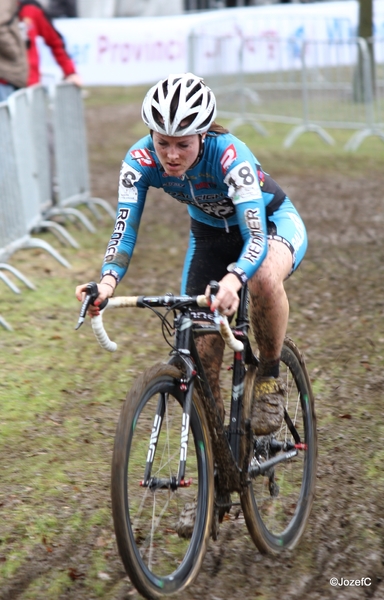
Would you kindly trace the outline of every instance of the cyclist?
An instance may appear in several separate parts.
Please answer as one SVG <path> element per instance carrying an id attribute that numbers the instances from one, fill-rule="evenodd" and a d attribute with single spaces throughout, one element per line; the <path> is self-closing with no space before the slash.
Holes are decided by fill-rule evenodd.
<path id="1" fill-rule="evenodd" d="M 279 359 L 288 321 L 289 307 L 283 282 L 299 265 L 306 251 L 307 241 L 305 226 L 290 200 L 274 180 L 264 172 L 258 161 L 246 145 L 215 122 L 216 104 L 213 92 L 200 77 L 187 73 L 169 76 L 152 87 L 145 96 L 142 107 L 142 117 L 151 132 L 130 148 L 122 164 L 119 182 L 119 198 L 115 227 L 107 247 L 98 287 L 99 297 L 90 314 L 97 315 L 102 300 L 112 296 L 117 285 L 126 272 L 132 256 L 140 219 L 149 186 L 161 188 L 177 200 L 187 204 L 191 222 L 189 246 L 184 263 L 181 294 L 200 294 L 210 280 L 219 280 L 220 289 L 210 309 L 195 312 L 194 319 L 201 321 L 213 319 L 212 310 L 217 309 L 229 317 L 235 313 L 239 303 L 238 292 L 247 281 L 249 286 L 251 322 L 260 353 L 260 364 L 255 384 L 251 423 L 256 435 L 266 435 L 278 429 L 283 417 L 283 385 L 279 378 Z M 198 337 L 198 349 L 220 412 L 224 418 L 224 409 L 219 386 L 219 375 L 225 342 L 219 336 Z M 83 300 L 86 283 L 76 287 L 76 298 Z M 230 263 L 235 263 L 231 272 L 226 269 Z"/>

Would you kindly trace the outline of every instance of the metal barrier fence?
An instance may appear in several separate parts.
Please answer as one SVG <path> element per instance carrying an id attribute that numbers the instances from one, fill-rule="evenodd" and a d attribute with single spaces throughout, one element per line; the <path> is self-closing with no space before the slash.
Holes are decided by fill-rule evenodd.
<path id="1" fill-rule="evenodd" d="M 360 131 L 356 132 L 347 145 L 348 149 L 354 150 L 361 144 L 364 139 L 370 135 L 375 135 L 379 137 L 384 141 L 384 42 L 384 38 L 372 38 L 368 41 L 368 45 L 364 55 L 364 59 L 366 64 L 364 75 L 368 92 L 366 96 L 367 122 L 367 126 Z M 372 49 L 372 60 L 369 51 L 369 45 Z"/>
<path id="2" fill-rule="evenodd" d="M 368 41 L 372 44 L 374 57 L 375 57 L 374 74 L 373 80 L 374 82 L 374 100 L 375 122 L 382 124 L 384 123 L 384 37 L 382 38 L 373 38 Z"/>
<path id="3" fill-rule="evenodd" d="M 47 207 L 52 201 L 50 192 L 47 188 L 50 184 L 49 179 L 50 175 L 47 130 L 43 131 L 47 124 L 39 101 L 39 89 L 30 89 L 24 88 L 11 95 L 8 100 L 12 121 L 13 138 L 18 174 L 19 185 L 26 223 L 26 228 L 29 233 L 34 233 L 46 227 L 78 249 L 78 244 L 67 231 L 56 222 L 50 221 L 43 216 L 42 209 Z"/>
<path id="4" fill-rule="evenodd" d="M 115 221 L 115 212 L 107 201 L 99 198 L 92 197 L 90 189 L 89 176 L 88 156 L 81 90 L 75 85 L 63 82 L 54 87 L 52 97 L 53 106 L 54 140 L 54 148 L 57 182 L 58 206 L 63 207 L 71 207 L 85 204 L 98 218 L 100 217 L 97 207 L 102 207 Z"/>
<path id="5" fill-rule="evenodd" d="M 50 148 L 49 131 L 48 101 L 46 89 L 41 85 L 37 84 L 28 88 L 27 96 L 30 114 L 32 141 L 35 153 L 35 159 L 37 171 L 39 192 L 40 208 L 41 213 L 44 214 L 50 209 L 53 204 L 52 183 L 52 169 Z"/>
<path id="6" fill-rule="evenodd" d="M 89 231 L 94 232 L 95 228 L 86 216 L 79 211 L 73 208 L 58 206 L 54 197 L 54 180 L 53 176 L 54 166 L 54 134 L 52 120 L 52 113 L 47 92 L 43 85 L 35 85 L 27 88 L 27 93 L 29 105 L 29 117 L 31 121 L 33 148 L 35 156 L 31 159 L 35 162 L 37 170 L 37 181 L 41 214 L 46 219 L 51 219 L 57 216 L 79 220 Z M 78 244 L 66 229 L 51 221 L 51 225 L 59 235 L 73 247 L 78 248 Z"/>
<path id="7" fill-rule="evenodd" d="M 64 266 L 70 267 L 69 263 L 49 244 L 44 240 L 31 237 L 29 225 L 33 219 L 26 213 L 21 189 L 24 184 L 24 180 L 19 178 L 18 161 L 15 149 L 13 123 L 9 103 L 3 101 L 0 105 L 0 235 L 0 279 L 16 293 L 20 293 L 19 289 L 3 272 L 4 270 L 12 273 L 31 289 L 35 289 L 34 285 L 16 268 L 8 264 L 9 259 L 17 250 L 32 248 L 40 248 L 45 250 L 49 253 Z"/>
<path id="8" fill-rule="evenodd" d="M 220 36 L 194 33 L 189 37 L 189 69 L 202 75 L 218 97 L 219 116 L 232 120 L 229 129 L 234 130 L 239 124 L 250 123 L 261 135 L 268 135 L 264 124 L 270 122 L 290 124 L 293 128 L 282 144 L 286 147 L 290 147 L 303 132 L 314 131 L 329 144 L 335 143 L 328 130 L 335 129 L 348 129 L 356 131 L 344 148 L 355 151 L 365 136 L 374 135 L 384 140 L 383 97 L 380 85 L 374 94 L 370 56 L 367 43 L 362 37 L 345 41 L 321 41 L 288 39 L 284 40 L 268 34 L 262 37 Z"/>
<path id="9" fill-rule="evenodd" d="M 115 220 L 115 212 L 105 200 L 91 197 L 89 186 L 88 160 L 81 92 L 74 84 L 58 84 L 53 97 L 52 119 L 50 113 L 50 101 L 44 86 L 38 85 L 17 91 L 9 97 L 8 101 L 0 104 L 0 279 L 15 293 L 20 293 L 20 289 L 6 273 L 11 273 L 31 290 L 36 288 L 17 268 L 9 264 L 9 260 L 19 249 L 40 248 L 49 253 L 64 266 L 70 268 L 69 262 L 47 242 L 31 235 L 44 229 L 49 229 L 58 236 L 60 240 L 78 248 L 78 244 L 66 229 L 52 219 L 59 215 L 73 220 L 78 218 L 89 231 L 96 232 L 95 228 L 89 219 L 74 206 L 85 203 L 99 219 L 98 207 L 103 208 Z M 58 183 L 56 196 L 54 190 L 53 164 L 56 168 Z M 6 320 L 0 315 L 0 326 L 11 329 Z"/>

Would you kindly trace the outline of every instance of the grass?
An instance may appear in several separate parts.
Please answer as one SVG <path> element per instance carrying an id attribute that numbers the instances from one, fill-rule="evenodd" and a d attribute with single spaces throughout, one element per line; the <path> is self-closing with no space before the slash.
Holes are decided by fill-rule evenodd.
<path id="1" fill-rule="evenodd" d="M 266 130 L 268 135 L 264 137 L 248 124 L 239 125 L 233 132 L 251 148 L 265 169 L 277 178 L 288 174 L 296 177 L 304 170 L 311 170 L 313 174 L 332 171 L 340 175 L 347 175 L 352 178 L 362 177 L 368 172 L 374 176 L 375 172 L 381 175 L 384 156 L 384 143 L 379 137 L 373 136 L 367 137 L 355 152 L 346 151 L 344 147 L 353 134 L 353 130 L 339 129 L 326 129 L 335 141 L 334 147 L 329 145 L 315 132 L 306 132 L 301 135 L 290 148 L 284 148 L 283 142 L 295 126 L 282 123 L 267 122 L 262 124 Z M 88 107 L 100 106 L 108 102 L 112 106 L 131 104 L 137 108 L 137 121 L 135 125 L 127 130 L 126 143 L 119 151 L 113 155 L 112 161 L 119 162 L 131 143 L 140 137 L 146 135 L 147 130 L 140 118 L 140 109 L 143 97 L 147 89 L 144 85 L 130 88 L 88 88 L 89 95 L 85 102 Z M 225 126 L 231 125 L 231 120 L 217 118 Z M 117 149 L 115 134 L 111 139 L 111 146 Z M 99 160 L 106 161 L 105 153 Z M 94 155 L 96 162 L 98 157 Z"/>
<path id="2" fill-rule="evenodd" d="M 145 94 L 148 90 L 148 86 L 128 86 L 126 87 L 121 86 L 117 87 L 92 87 L 85 90 L 85 103 L 86 107 L 98 107 L 108 105 L 113 110 L 112 106 L 130 104 L 141 104 Z"/>
<path id="3" fill-rule="evenodd" d="M 0 581 L 4 583 L 15 574 L 31 554 L 51 544 L 53 556 L 61 544 L 67 545 L 73 537 L 85 536 L 93 527 L 100 528 L 100 522 L 111 531 L 110 512 L 104 508 L 99 511 L 92 501 L 88 514 L 86 498 L 88 494 L 100 497 L 100 488 L 108 491 L 108 474 L 115 419 L 109 415 L 107 423 L 100 416 L 100 406 L 107 410 L 114 401 L 119 407 L 124 374 L 130 363 L 129 358 L 121 369 L 120 357 L 111 357 L 102 353 L 92 341 L 88 323 L 78 332 L 74 332 L 79 306 L 74 296 L 74 285 L 83 277 L 79 274 L 101 256 L 93 257 L 96 240 L 89 237 L 80 252 L 62 249 L 72 263 L 72 270 L 68 271 L 55 263 L 51 257 L 34 252 L 16 254 L 15 261 L 36 282 L 36 292 L 23 289 L 21 296 L 15 296 L 3 286 L 0 291 L 2 312 L 14 328 L 13 332 L 1 331 L 1 382 L 0 453 L 6 459 L 3 463 L 0 502 L 3 523 L 0 546 Z M 49 599 L 59 597 L 54 578 L 47 591 Z M 41 585 L 36 581 L 34 585 L 40 592 L 31 590 L 31 598 L 41 598 Z M 60 578 L 72 582 L 67 574 L 59 573 Z M 108 236 L 107 230 L 103 230 L 104 238 Z"/>

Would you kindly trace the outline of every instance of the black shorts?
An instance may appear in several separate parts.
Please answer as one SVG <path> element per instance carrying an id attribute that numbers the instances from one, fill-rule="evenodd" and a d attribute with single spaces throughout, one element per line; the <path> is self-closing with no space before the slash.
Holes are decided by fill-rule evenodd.
<path id="1" fill-rule="evenodd" d="M 191 218 L 191 229 L 190 244 L 185 261 L 183 275 L 182 293 L 190 295 L 203 294 L 208 283 L 212 280 L 220 281 L 228 272 L 228 265 L 237 261 L 241 253 L 244 243 L 239 227 L 236 225 L 229 228 L 229 233 L 224 229 L 215 228 L 195 220 Z"/>
<path id="2" fill-rule="evenodd" d="M 191 218 L 190 242 L 184 264 L 181 290 L 181 294 L 195 295 L 204 293 L 207 285 L 211 280 L 220 281 L 228 272 L 228 266 L 232 263 L 236 263 L 243 251 L 244 243 L 239 227 L 236 225 L 229 227 L 229 231 L 210 226 Z M 267 217 L 267 238 L 283 242 L 290 250 L 292 254 L 292 272 L 298 267 L 304 256 L 307 246 L 307 237 L 304 225 L 299 215 L 287 197 L 286 197 L 280 208 Z M 201 318 L 206 312 L 203 308 Z"/>

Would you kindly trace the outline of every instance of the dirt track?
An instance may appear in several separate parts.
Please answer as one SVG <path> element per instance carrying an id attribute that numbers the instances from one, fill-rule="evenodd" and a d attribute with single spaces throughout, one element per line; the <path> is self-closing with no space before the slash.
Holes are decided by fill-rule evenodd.
<path id="1" fill-rule="evenodd" d="M 383 202 L 384 177 L 352 179 L 331 172 L 316 177 L 304 171 L 299 177 L 276 177 L 296 205 L 305 220 L 310 240 L 307 256 L 299 270 L 287 284 L 291 308 L 289 333 L 304 351 L 315 388 L 319 435 L 319 453 L 317 493 L 308 529 L 298 548 L 277 558 L 262 557 L 252 545 L 241 520 L 226 524 L 216 544 L 211 542 L 203 570 L 194 586 L 182 596 L 186 599 L 226 600 L 283 597 L 287 600 L 384 598 L 384 529 L 383 506 L 384 490 L 382 441 L 384 432 L 383 402 L 384 382 L 384 313 L 383 278 L 384 269 Z M 162 252 L 155 235 L 158 218 L 165 219 L 164 226 L 174 227 L 183 245 L 188 225 L 183 208 L 159 193 L 154 193 L 142 226 L 142 236 L 148 233 L 145 244 L 146 251 Z M 329 580 L 360 580 L 354 584 L 332 587 Z M 100 174 L 100 187 L 105 188 L 105 174 Z M 368 578 L 365 585 L 361 585 L 361 578 Z M 157 270 L 160 282 L 164 274 Z"/>
<path id="2" fill-rule="evenodd" d="M 383 201 L 384 179 L 349 179 L 335 174 L 316 177 L 304 172 L 300 177 L 278 177 L 279 182 L 293 200 L 305 220 L 310 240 L 307 256 L 300 269 L 287 284 L 291 307 L 289 332 L 305 353 L 315 387 L 319 434 L 319 456 L 317 493 L 309 526 L 300 547 L 277 559 L 261 556 L 252 545 L 241 520 L 227 525 L 216 543 L 211 543 L 203 570 L 194 586 L 182 596 L 187 599 L 201 598 L 218 600 L 284 597 L 288 600 L 384 598 L 383 565 L 384 557 L 383 478 L 381 441 L 384 431 L 383 403 L 384 379 L 383 274 L 384 270 Z M 160 214 L 165 225 L 177 230 L 183 246 L 188 224 L 183 207 L 160 193 L 154 193 L 142 224 L 142 234 L 149 255 L 160 250 L 161 241 L 156 238 L 156 227 Z M 331 587 L 330 577 L 358 580 L 371 577 L 371 585 Z M 106 190 L 106 180 L 111 181 L 106 171 L 95 184 Z M 159 282 L 163 275 L 156 264 Z"/>
<path id="3" fill-rule="evenodd" d="M 310 241 L 307 255 L 299 270 L 287 284 L 291 308 L 289 334 L 304 352 L 315 390 L 319 438 L 318 474 L 316 496 L 308 528 L 298 548 L 275 558 L 260 555 L 250 541 L 242 518 L 224 523 L 217 542 L 211 542 L 203 568 L 195 584 L 183 594 L 183 600 L 239 600 L 269 600 L 278 597 L 288 600 L 359 600 L 365 598 L 384 599 L 384 489 L 382 440 L 384 436 L 383 396 L 384 392 L 384 297 L 383 293 L 384 267 L 383 204 L 384 174 L 370 179 L 350 179 L 330 173 L 315 177 L 304 171 L 300 177 L 276 177 L 298 208 L 306 223 Z M 140 239 L 130 273 L 136 287 L 164 288 L 164 281 L 171 281 L 170 289 L 177 289 L 188 227 L 185 208 L 157 191 L 151 195 L 142 222 Z M 122 109 L 109 112 L 92 108 L 87 115 L 90 146 L 97 147 L 101 157 L 105 143 L 115 135 L 122 146 L 118 125 L 119 119 L 128 127 L 132 114 Z M 103 161 L 94 156 L 91 164 L 93 192 L 114 202 L 119 166 L 114 157 Z M 75 540 L 54 555 L 55 564 L 62 569 L 73 569 L 78 563 L 85 572 L 88 559 L 97 540 L 89 535 Z M 29 599 L 28 586 L 36 574 L 54 567 L 51 557 L 37 553 L 24 570 L 24 578 L 0 591 L 0 599 Z M 110 592 L 102 597 L 112 600 L 140 598 L 125 577 L 115 547 L 109 554 Z M 108 475 L 106 468 L 97 498 L 89 497 L 82 499 L 84 513 L 91 513 L 93 505 L 109 504 Z M 91 600 L 97 597 L 84 594 L 80 580 L 74 581 L 60 599 Z M 109 433 L 113 432 L 119 405 L 111 409 L 100 407 L 100 417 Z M 360 580 L 360 585 L 330 586 L 331 577 L 347 580 Z M 103 249 L 107 240 L 102 239 L 100 243 Z M 368 578 L 365 585 L 361 585 L 362 578 Z"/>

